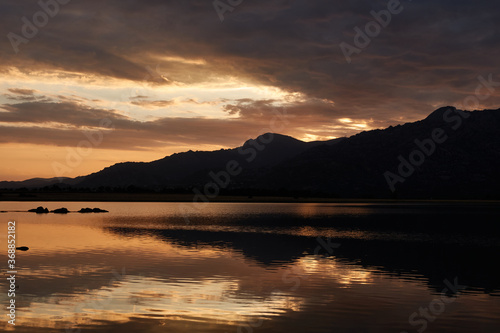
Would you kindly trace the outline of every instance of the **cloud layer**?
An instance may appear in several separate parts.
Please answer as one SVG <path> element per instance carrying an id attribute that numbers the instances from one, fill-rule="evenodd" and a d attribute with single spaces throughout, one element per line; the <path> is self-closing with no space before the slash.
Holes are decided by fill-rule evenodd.
<path id="1" fill-rule="evenodd" d="M 185 1 L 145 0 L 72 1 L 54 6 L 55 0 L 42 0 L 52 12 L 43 23 L 42 7 L 35 1 L 24 2 L 5 0 L 0 5 L 0 30 L 4 36 L 0 41 L 0 72 L 3 78 L 0 88 L 0 143 L 25 143 L 58 146 L 73 146 L 80 140 L 82 130 L 95 129 L 101 118 L 111 119 L 116 128 L 100 148 L 126 150 L 154 150 L 160 147 L 190 146 L 194 148 L 210 146 L 231 147 L 269 127 L 274 111 L 285 108 L 289 117 L 282 133 L 306 139 L 328 138 L 354 134 L 362 130 L 383 127 L 422 118 L 440 106 L 461 104 L 469 96 L 474 95 L 480 76 L 500 82 L 499 55 L 499 3 L 494 1 L 401 1 L 402 10 L 364 47 L 348 63 L 339 45 L 345 43 L 355 46 L 356 26 L 363 31 L 366 24 L 374 20 L 371 11 L 379 12 L 387 8 L 388 1 L 361 0 L 345 2 L 295 0 L 245 1 L 224 14 L 222 23 L 212 1 L 193 0 Z M 497 87 L 487 98 L 481 98 L 477 108 L 499 108 L 500 94 Z M 117 89 L 133 91 L 121 97 Z M 35 25 L 35 31 L 29 30 L 26 21 Z"/>

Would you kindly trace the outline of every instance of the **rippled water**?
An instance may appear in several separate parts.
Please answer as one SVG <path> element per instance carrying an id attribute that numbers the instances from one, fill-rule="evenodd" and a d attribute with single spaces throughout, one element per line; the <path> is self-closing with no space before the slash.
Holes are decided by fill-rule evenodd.
<path id="1" fill-rule="evenodd" d="M 493 204 L 294 204 L 210 203 L 199 208 L 177 203 L 41 203 L 1 202 L 0 206 L 2 231 L 0 259 L 5 272 L 7 268 L 7 221 L 16 220 L 16 246 L 29 246 L 29 252 L 16 252 L 16 332 L 195 332 L 419 332 L 498 332 L 500 321 L 499 225 L 500 207 Z M 65 207 L 75 212 L 83 207 L 99 207 L 111 211 L 104 214 L 36 214 L 24 212 L 39 205 L 53 209 Z M 0 299 L 4 310 L 8 300 L 6 279 L 2 279 Z M 14 330 L 3 310 L 0 325 L 2 331 Z"/>

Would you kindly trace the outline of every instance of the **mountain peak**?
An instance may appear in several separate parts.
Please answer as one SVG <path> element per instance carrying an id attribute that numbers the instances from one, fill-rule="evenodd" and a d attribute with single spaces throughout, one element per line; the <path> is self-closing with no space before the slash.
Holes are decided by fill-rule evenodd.
<path id="1" fill-rule="evenodd" d="M 289 136 L 276 133 L 267 132 L 267 133 L 260 135 L 256 138 L 247 140 L 243 145 L 243 147 L 246 147 L 252 144 L 252 142 L 257 142 L 257 143 L 266 145 L 269 144 L 278 144 L 282 145 L 287 144 L 299 144 L 304 142 L 302 141 Z"/>
<path id="2" fill-rule="evenodd" d="M 442 107 L 434 111 L 425 118 L 425 120 L 439 121 L 443 121 L 444 119 L 444 113 L 448 111 L 449 110 L 455 111 L 456 109 L 456 107 L 452 106 L 445 106 L 447 107 Z"/>

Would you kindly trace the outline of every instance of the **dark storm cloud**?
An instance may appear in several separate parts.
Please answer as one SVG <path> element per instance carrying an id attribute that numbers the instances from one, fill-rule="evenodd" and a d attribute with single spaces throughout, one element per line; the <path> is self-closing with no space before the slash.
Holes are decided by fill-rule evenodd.
<path id="1" fill-rule="evenodd" d="M 439 106 L 455 104 L 474 92 L 480 75 L 486 76 L 491 73 L 499 77 L 499 3 L 494 1 L 401 1 L 404 11 L 392 17 L 392 22 L 359 53 L 352 56 L 352 63 L 348 64 L 339 46 L 343 42 L 354 44 L 355 27 L 363 28 L 373 18 L 369 12 L 386 9 L 388 1 L 310 1 L 306 0 L 244 1 L 231 12 L 224 13 L 224 23 L 220 21 L 211 1 L 200 0 L 184 1 L 95 0 L 91 1 L 72 1 L 61 7 L 61 11 L 26 44 L 19 45 L 20 52 L 15 54 L 7 38 L 2 39 L 0 51 L 1 68 L 15 67 L 22 71 L 56 69 L 140 81 L 151 76 L 146 67 L 161 64 L 162 75 L 157 78 L 158 84 L 209 82 L 214 79 L 227 76 L 236 77 L 253 83 L 276 86 L 286 91 L 304 93 L 315 105 L 316 100 L 327 99 L 336 102 L 334 107 L 311 107 L 301 110 L 303 116 L 320 120 L 347 117 L 355 119 L 372 119 L 383 126 L 403 120 L 415 120 L 423 117 Z M 5 0 L 0 5 L 0 28 L 5 37 L 9 31 L 21 35 L 21 16 L 30 17 L 40 9 L 35 0 L 21 4 L 16 0 Z M 161 56 L 204 60 L 203 63 L 162 60 Z M 499 106 L 500 98 L 498 94 L 483 102 L 485 107 Z M 246 107 L 242 115 L 262 109 Z"/>

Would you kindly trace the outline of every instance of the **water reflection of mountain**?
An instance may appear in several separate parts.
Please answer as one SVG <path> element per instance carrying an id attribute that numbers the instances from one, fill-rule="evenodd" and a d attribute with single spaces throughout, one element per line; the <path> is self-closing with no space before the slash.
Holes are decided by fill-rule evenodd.
<path id="1" fill-rule="evenodd" d="M 429 286 L 439 292 L 446 286 L 442 283 L 446 279 L 453 281 L 456 277 L 461 285 L 466 285 L 469 290 L 477 289 L 489 293 L 500 289 L 500 274 L 496 267 L 500 259 L 500 245 L 488 246 L 432 241 L 375 240 L 344 238 L 337 238 L 333 241 L 342 245 L 332 251 L 332 256 L 347 263 L 399 277 L 412 279 L 420 276 L 427 280 Z M 123 228 L 109 227 L 105 229 L 115 233 L 129 236 L 149 234 L 182 247 L 193 248 L 207 246 L 219 248 L 230 248 L 239 252 L 248 258 L 269 268 L 290 264 L 303 256 L 318 253 L 325 256 L 330 254 L 324 249 L 318 250 L 319 243 L 316 237 L 312 237 L 266 233 L 238 232 L 218 232 L 199 230 Z"/>

